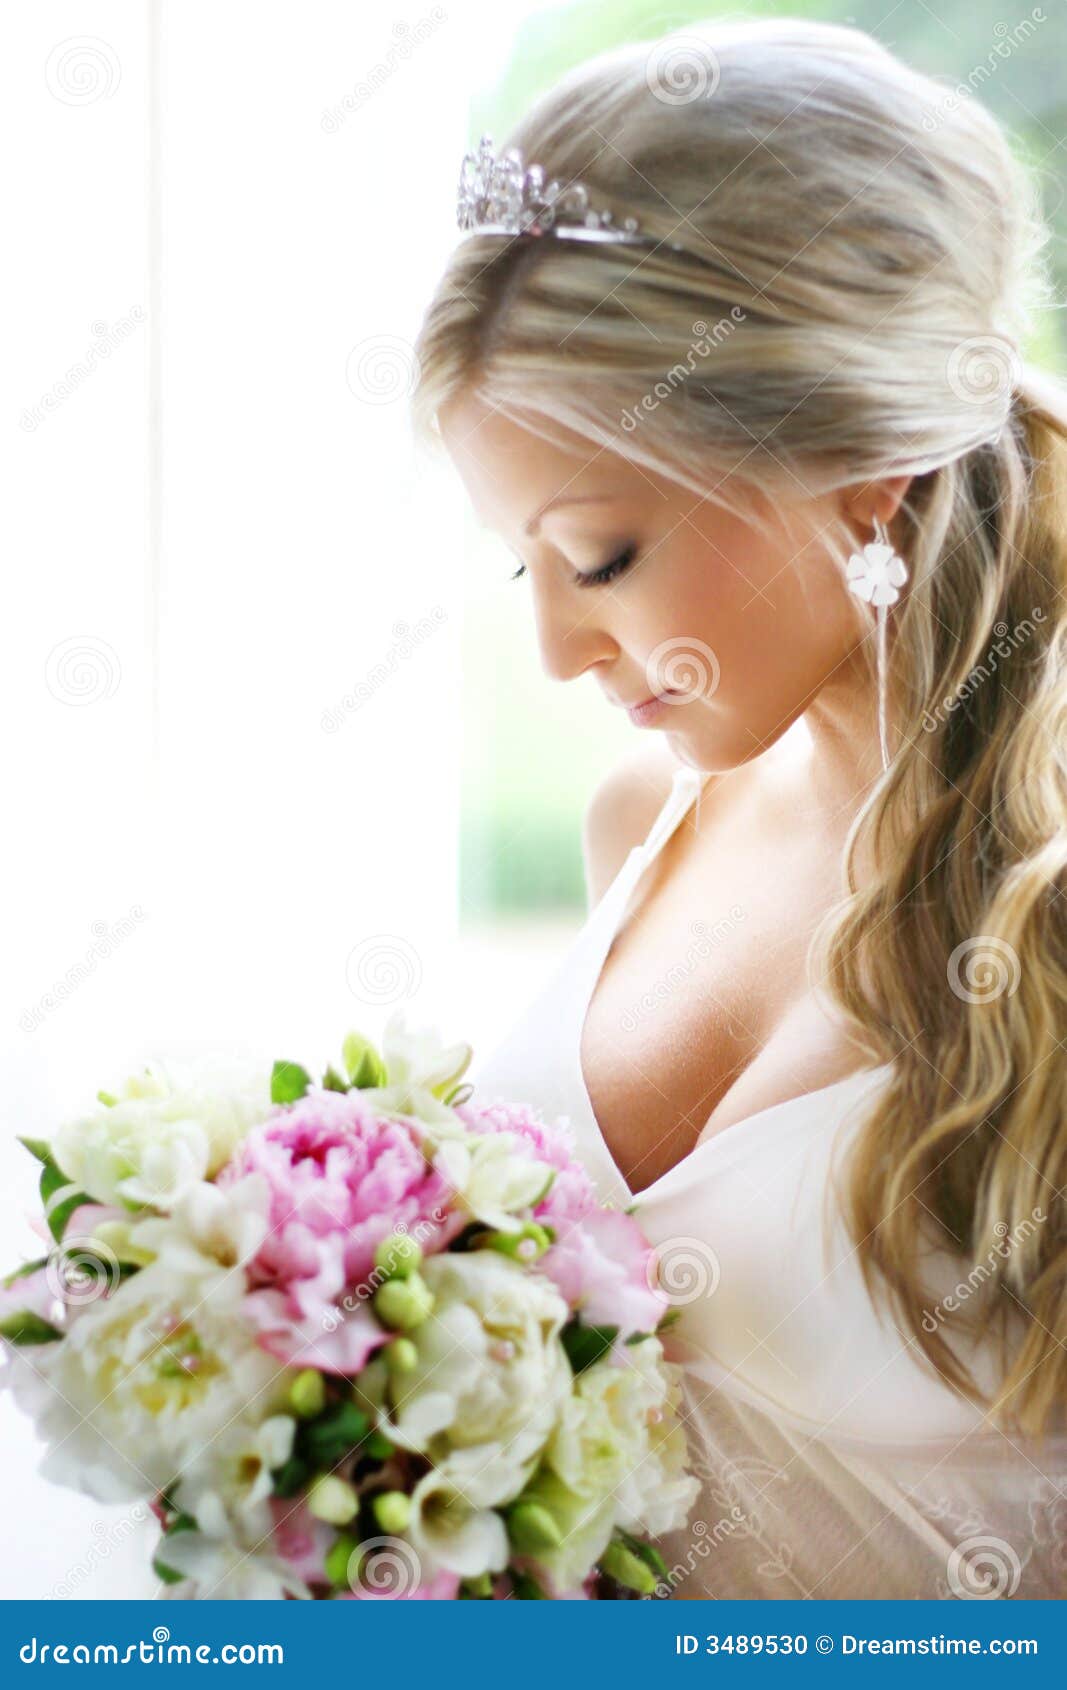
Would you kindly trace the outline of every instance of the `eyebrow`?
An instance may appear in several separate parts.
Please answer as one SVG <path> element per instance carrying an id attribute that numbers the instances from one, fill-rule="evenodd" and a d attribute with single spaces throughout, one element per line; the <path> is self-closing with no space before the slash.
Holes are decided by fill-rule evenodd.
<path id="1" fill-rule="evenodd" d="M 606 493 L 583 495 L 562 495 L 550 501 L 539 509 L 524 525 L 523 532 L 528 535 L 535 535 L 540 525 L 542 518 L 549 510 L 565 504 L 580 504 L 594 502 L 604 502 L 622 497 L 620 492 L 604 492 Z"/>

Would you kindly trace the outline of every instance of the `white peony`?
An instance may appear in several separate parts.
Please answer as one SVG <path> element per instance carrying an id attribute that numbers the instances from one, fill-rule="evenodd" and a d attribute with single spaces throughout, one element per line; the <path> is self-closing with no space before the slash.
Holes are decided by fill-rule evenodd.
<path id="1" fill-rule="evenodd" d="M 221 1432 L 235 1422 L 260 1423 L 282 1408 L 290 1374 L 258 1346 L 241 1313 L 245 1275 L 205 1264 L 195 1271 L 181 1271 L 163 1256 L 75 1314 L 64 1341 L 16 1354 L 10 1380 L 17 1401 L 35 1420 L 38 1433 L 49 1448 L 41 1468 L 44 1477 L 107 1502 L 151 1496 L 177 1479 Z"/>
<path id="2" fill-rule="evenodd" d="M 655 1536 L 682 1525 L 699 1491 L 699 1482 L 685 1473 L 686 1438 L 675 1412 L 678 1393 L 678 1371 L 664 1360 L 660 1340 L 652 1335 L 597 1362 L 579 1375 L 546 1450 L 546 1464 L 577 1496 L 593 1499 L 613 1494 L 617 1521 L 626 1529 Z"/>
<path id="3" fill-rule="evenodd" d="M 479 1484 L 479 1506 L 505 1501 L 521 1488 L 524 1473 L 540 1454 L 571 1391 L 573 1378 L 559 1335 L 570 1311 L 552 1283 L 493 1250 L 436 1254 L 425 1261 L 421 1271 L 435 1298 L 433 1313 L 413 1332 L 417 1361 L 411 1372 L 393 1377 L 393 1418 L 387 1430 L 401 1446 L 423 1453 L 441 1467 L 452 1452 L 484 1446 L 483 1464 L 490 1482 Z"/>
<path id="4" fill-rule="evenodd" d="M 61 1126 L 51 1145 L 53 1157 L 71 1182 L 93 1199 L 104 1204 L 169 1209 L 189 1186 L 212 1176 L 227 1161 L 252 1126 L 265 1118 L 271 1107 L 269 1073 L 247 1071 L 237 1075 L 203 1063 L 197 1070 L 169 1072 L 158 1065 L 129 1080 L 114 1101 Z"/>

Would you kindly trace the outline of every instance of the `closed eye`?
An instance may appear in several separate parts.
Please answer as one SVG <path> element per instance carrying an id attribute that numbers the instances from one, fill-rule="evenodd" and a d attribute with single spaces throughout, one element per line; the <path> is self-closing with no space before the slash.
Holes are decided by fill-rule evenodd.
<path id="1" fill-rule="evenodd" d="M 631 543 L 613 559 L 593 572 L 574 572 L 572 579 L 575 585 L 582 587 L 605 584 L 617 578 L 635 560 L 638 549 L 636 545 Z M 526 565 L 521 565 L 509 579 L 516 580 L 526 573 Z"/>

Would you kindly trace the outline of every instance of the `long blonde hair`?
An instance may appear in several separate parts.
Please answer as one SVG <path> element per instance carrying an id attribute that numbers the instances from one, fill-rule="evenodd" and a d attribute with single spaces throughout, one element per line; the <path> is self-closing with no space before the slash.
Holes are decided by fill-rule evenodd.
<path id="1" fill-rule="evenodd" d="M 421 439 L 435 438 L 439 411 L 453 395 L 471 392 L 549 440 L 576 433 L 737 510 L 901 473 L 914 476 L 891 533 L 910 570 L 910 590 L 894 609 L 886 675 L 894 759 L 855 819 L 845 851 L 843 897 L 822 925 L 809 959 L 872 1060 L 894 1064 L 850 1161 L 845 1207 L 869 1289 L 888 1293 L 905 1329 L 940 1376 L 1021 1430 L 1040 1432 L 1067 1398 L 1067 896 L 1067 400 L 1019 357 L 1033 306 L 1047 297 L 1037 193 L 994 120 L 977 102 L 914 71 L 860 30 L 793 20 L 687 25 L 684 34 L 614 50 L 569 73 L 506 138 L 563 182 L 581 179 L 597 203 L 638 219 L 647 247 L 475 235 L 459 241 L 420 330 L 414 416 Z M 921 1260 L 932 1220 L 939 1244 L 973 1265 L 961 1295 L 931 1311 Z M 982 1390 L 956 1337 L 997 1334 L 1001 1387 Z M 843 531 L 833 544 L 842 564 L 855 539 Z M 859 854 L 873 869 L 856 885 Z"/>

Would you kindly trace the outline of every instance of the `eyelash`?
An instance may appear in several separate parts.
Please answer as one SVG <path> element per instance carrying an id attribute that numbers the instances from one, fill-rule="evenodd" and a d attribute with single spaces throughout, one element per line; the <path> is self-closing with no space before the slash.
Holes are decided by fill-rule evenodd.
<path id="1" fill-rule="evenodd" d="M 573 576 L 574 584 L 581 587 L 605 584 L 616 578 L 633 562 L 637 552 L 637 546 L 631 543 L 611 561 L 597 570 L 589 573 L 575 572 Z M 518 569 L 509 579 L 513 581 L 522 577 L 526 572 L 526 565 L 520 565 Z"/>

